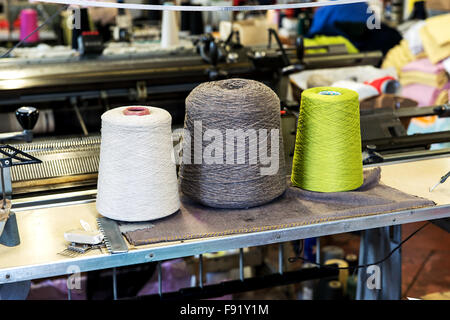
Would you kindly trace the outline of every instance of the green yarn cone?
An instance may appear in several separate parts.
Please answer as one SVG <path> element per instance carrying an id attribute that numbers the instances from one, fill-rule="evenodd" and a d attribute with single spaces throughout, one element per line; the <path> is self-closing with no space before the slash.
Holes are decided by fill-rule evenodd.
<path id="1" fill-rule="evenodd" d="M 303 91 L 301 101 L 291 179 L 293 185 L 306 190 L 321 192 L 336 192 L 353 190 L 361 186 L 363 181 L 359 103 L 357 92 L 348 89 L 328 87 L 317 87 Z"/>

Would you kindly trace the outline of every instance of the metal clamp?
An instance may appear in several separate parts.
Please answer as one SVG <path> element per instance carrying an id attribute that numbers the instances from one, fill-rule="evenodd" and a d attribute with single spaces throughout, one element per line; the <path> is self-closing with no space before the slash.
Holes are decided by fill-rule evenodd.
<path id="1" fill-rule="evenodd" d="M 7 217 L 3 217 L 0 222 L 0 243 L 10 246 L 18 245 L 20 242 L 15 214 L 10 211 L 11 205 L 10 200 L 12 191 L 10 174 L 9 174 L 9 168 L 13 166 L 20 165 L 34 164 L 41 163 L 42 161 L 28 154 L 9 145 L 0 145 L 0 168 L 2 203 L 1 208 L 4 212 L 2 215 Z M 7 229 L 7 233 L 3 234 L 4 229 Z M 8 178 L 6 182 L 6 177 Z"/>

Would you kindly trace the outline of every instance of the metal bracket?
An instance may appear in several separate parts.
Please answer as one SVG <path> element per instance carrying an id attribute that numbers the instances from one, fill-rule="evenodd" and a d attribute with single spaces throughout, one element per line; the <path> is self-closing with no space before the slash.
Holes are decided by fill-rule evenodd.
<path id="1" fill-rule="evenodd" d="M 10 167 L 18 165 L 24 165 L 41 163 L 42 161 L 38 159 L 33 156 L 22 151 L 9 145 L 0 145 L 0 154 L 4 155 L 0 160 L 0 167 L 5 168 Z"/>
<path id="2" fill-rule="evenodd" d="M 71 97 L 70 100 L 72 106 L 74 110 L 79 123 L 84 135 L 88 137 L 89 133 L 87 129 L 87 127 L 79 109 L 77 99 L 76 97 Z"/>
<path id="3" fill-rule="evenodd" d="M 42 161 L 24 152 L 9 145 L 0 145 L 0 172 L 1 184 L 0 184 L 2 199 L 2 203 L 1 205 L 2 209 L 6 209 L 7 204 L 6 200 L 11 197 L 12 189 L 11 176 L 9 170 L 10 167 L 18 165 L 36 164 L 42 162 Z M 0 243 L 10 246 L 18 245 L 20 241 L 15 214 L 12 212 L 7 215 L 7 219 L 0 222 Z"/>

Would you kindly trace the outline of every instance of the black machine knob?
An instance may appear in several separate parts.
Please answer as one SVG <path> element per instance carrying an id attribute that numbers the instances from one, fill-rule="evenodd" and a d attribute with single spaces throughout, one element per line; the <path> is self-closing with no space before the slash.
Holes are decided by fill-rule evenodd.
<path id="1" fill-rule="evenodd" d="M 24 106 L 17 109 L 15 114 L 18 121 L 24 130 L 32 130 L 36 124 L 39 116 L 39 110 L 34 107 L 28 106 Z"/>
<path id="2" fill-rule="evenodd" d="M 219 60 L 219 49 L 217 44 L 215 41 L 211 41 L 209 44 L 209 49 L 208 54 L 210 61 L 211 65 L 215 66 L 218 64 Z"/>
<path id="3" fill-rule="evenodd" d="M 296 38 L 295 46 L 296 48 L 296 56 L 299 61 L 300 64 L 304 63 L 303 62 L 305 48 L 304 45 L 304 40 L 302 36 L 300 36 Z"/>

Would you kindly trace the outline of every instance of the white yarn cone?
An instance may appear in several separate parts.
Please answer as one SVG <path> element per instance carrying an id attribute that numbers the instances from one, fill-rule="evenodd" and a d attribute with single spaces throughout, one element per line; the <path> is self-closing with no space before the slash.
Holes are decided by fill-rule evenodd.
<path id="1" fill-rule="evenodd" d="M 162 16 L 161 39 L 161 48 L 169 48 L 175 46 L 179 44 L 179 30 L 177 22 L 176 15 L 175 11 L 171 11 L 165 10 Z"/>
<path id="2" fill-rule="evenodd" d="M 97 210 L 104 216 L 112 219 L 124 221 L 146 221 L 165 217 L 177 211 L 180 207 L 176 170 L 173 155 L 173 147 L 171 131 L 171 115 L 166 111 L 159 108 L 137 106 L 139 107 L 123 107 L 110 110 L 102 114 L 102 123 L 99 174 L 98 179 Z"/>

